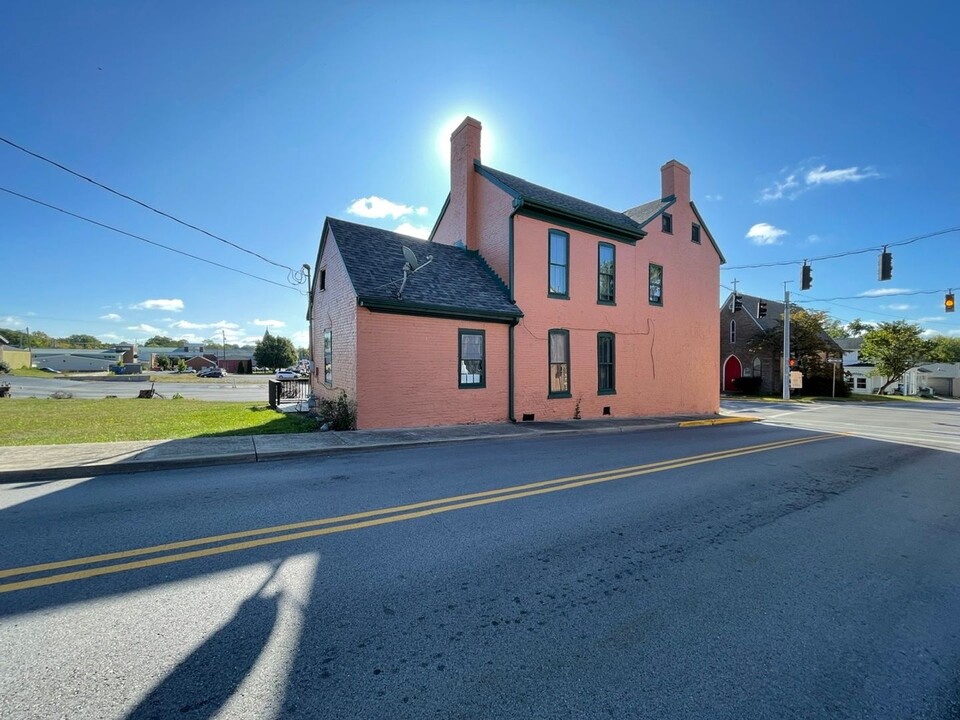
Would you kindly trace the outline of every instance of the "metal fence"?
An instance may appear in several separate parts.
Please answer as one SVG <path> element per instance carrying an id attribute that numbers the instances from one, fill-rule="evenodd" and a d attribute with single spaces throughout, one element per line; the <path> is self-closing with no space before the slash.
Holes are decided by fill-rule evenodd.
<path id="1" fill-rule="evenodd" d="M 268 393 L 269 403 L 272 408 L 277 409 L 282 405 L 295 404 L 307 401 L 310 396 L 310 380 L 305 378 L 283 380 L 271 379 L 268 382 Z"/>

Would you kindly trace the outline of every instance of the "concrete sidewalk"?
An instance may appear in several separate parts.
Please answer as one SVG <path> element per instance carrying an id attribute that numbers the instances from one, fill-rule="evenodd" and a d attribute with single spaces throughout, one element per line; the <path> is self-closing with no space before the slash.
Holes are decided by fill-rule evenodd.
<path id="1" fill-rule="evenodd" d="M 408 429 L 304 433 L 300 434 L 203 437 L 185 439 L 81 444 L 0 447 L 0 483 L 17 483 L 223 464 L 247 463 L 384 448 L 489 439 L 507 439 L 559 434 L 612 433 L 663 428 L 722 424 L 755 421 L 753 417 L 710 415 L 492 424 Z"/>

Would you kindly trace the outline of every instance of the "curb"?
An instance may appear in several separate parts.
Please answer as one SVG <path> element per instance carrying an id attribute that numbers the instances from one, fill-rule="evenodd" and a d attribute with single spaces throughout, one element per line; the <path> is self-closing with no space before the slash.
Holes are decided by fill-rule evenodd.
<path id="1" fill-rule="evenodd" d="M 741 416 L 729 417 L 706 420 L 685 421 L 681 421 L 676 425 L 682 428 L 744 423 L 751 422 L 757 422 L 761 419 L 757 417 Z"/>
<path id="2" fill-rule="evenodd" d="M 33 482 L 40 482 L 106 475 L 125 474 L 225 465 L 258 463 L 379 450 L 485 440 L 511 440 L 570 434 L 590 435 L 613 434 L 638 431 L 751 422 L 759 420 L 759 418 L 736 418 L 634 424 L 613 427 L 544 429 L 525 433 L 494 435 L 480 435 L 387 442 L 373 444 L 265 452 L 246 452 L 182 459 L 150 460 L 76 466 L 65 466 L 22 470 L 0 471 L 0 485 Z"/>

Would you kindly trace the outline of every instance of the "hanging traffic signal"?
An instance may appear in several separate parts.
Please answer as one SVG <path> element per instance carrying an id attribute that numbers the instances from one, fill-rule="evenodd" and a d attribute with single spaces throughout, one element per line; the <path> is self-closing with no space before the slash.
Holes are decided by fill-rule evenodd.
<path id="1" fill-rule="evenodd" d="M 944 306 L 944 310 L 951 313 L 955 311 L 955 298 L 954 293 L 950 292 L 945 295 Z"/>
<path id="2" fill-rule="evenodd" d="M 757 318 L 764 318 L 767 314 L 767 303 L 763 300 L 759 300 L 757 308 Z"/>
<path id="3" fill-rule="evenodd" d="M 810 265 L 805 262 L 802 268 L 802 274 L 801 289 L 806 290 L 810 289 L 812 282 L 812 269 Z"/>
<path id="4" fill-rule="evenodd" d="M 743 296 L 739 294 L 735 294 L 734 297 L 733 311 L 738 312 L 742 310 L 743 304 Z"/>
<path id="5" fill-rule="evenodd" d="M 880 281 L 884 281 L 891 280 L 892 276 L 892 254 L 884 249 L 879 258 L 879 265 L 878 276 Z"/>

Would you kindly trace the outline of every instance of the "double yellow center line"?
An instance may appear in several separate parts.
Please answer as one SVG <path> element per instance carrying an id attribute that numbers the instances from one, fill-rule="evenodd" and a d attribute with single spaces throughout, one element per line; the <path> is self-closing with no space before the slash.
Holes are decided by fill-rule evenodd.
<path id="1" fill-rule="evenodd" d="M 238 551 L 420 518 L 442 513 L 571 489 L 762 452 L 792 447 L 833 438 L 838 435 L 820 435 L 789 440 L 766 443 L 611 470 L 561 478 L 344 515 L 174 542 L 165 544 L 28 566 L 0 570 L 0 579 L 42 573 L 54 573 L 17 581 L 0 583 L 0 593 L 16 591 Z M 65 572 L 56 572 L 70 568 L 84 568 Z M 199 548 L 183 552 L 186 548 Z"/>

